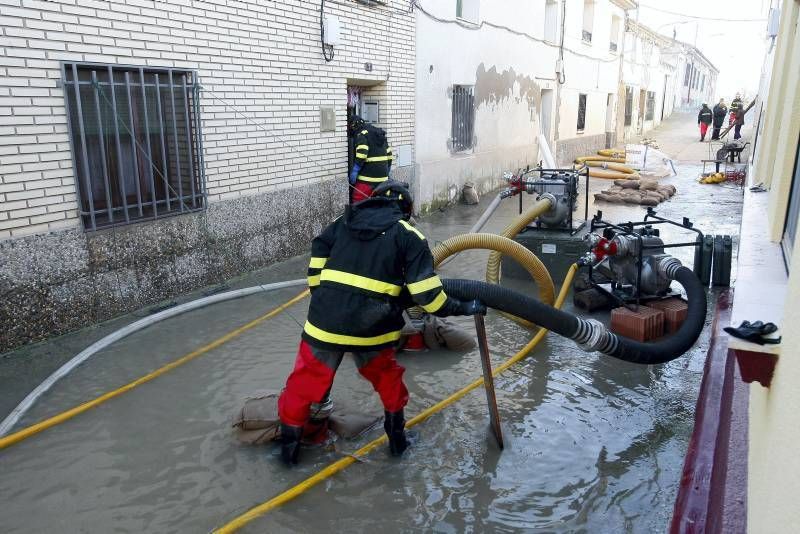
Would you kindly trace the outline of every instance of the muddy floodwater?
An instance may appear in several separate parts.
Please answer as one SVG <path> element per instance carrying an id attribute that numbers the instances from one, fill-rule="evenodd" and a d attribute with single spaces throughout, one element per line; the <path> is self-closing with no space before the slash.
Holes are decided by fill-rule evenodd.
<path id="1" fill-rule="evenodd" d="M 390 458 L 383 448 L 289 503 L 246 526 L 245 532 L 515 532 L 663 532 L 669 521 L 690 433 L 708 340 L 707 331 L 689 354 L 662 366 L 640 366 L 585 352 L 551 334 L 531 355 L 495 380 L 507 449 L 499 451 L 490 433 L 485 395 L 480 388 L 417 427 L 420 441 L 400 459 Z M 309 300 L 304 300 L 246 333 L 151 382 L 0 453 L 0 532 L 207 532 L 277 494 L 381 434 L 380 427 L 361 439 L 336 441 L 334 450 L 304 449 L 299 467 L 288 470 L 279 463 L 276 448 L 242 446 L 234 440 L 229 421 L 246 396 L 260 389 L 281 387 L 292 364 Z M 19 429 L 120 386 L 215 339 L 293 297 L 300 287 L 223 303 L 170 319 L 112 345 L 56 385 L 19 424 Z M 6 413 L 56 365 L 119 325 L 119 321 L 15 352 L 0 359 L 1 415 Z M 464 354 L 433 352 L 400 354 L 411 398 L 406 414 L 413 416 L 481 375 L 477 351 Z M 678 186 L 679 195 L 659 208 L 662 215 L 691 218 L 707 233 L 738 234 L 741 197 L 737 191 L 691 183 L 699 169 L 683 166 L 678 177 L 663 179 Z M 377 396 L 347 358 L 338 372 L 333 392 L 335 402 L 370 413 L 383 413 Z M 432 243 L 467 230 L 490 200 L 487 195 L 477 207 L 460 206 L 421 220 L 420 227 Z M 498 364 L 521 348 L 532 334 L 492 312 L 486 318 L 493 361 Z M 483 278 L 487 252 L 467 252 L 441 270 L 444 277 Z M 304 276 L 306 258 L 297 258 L 234 283 L 238 285 Z M 641 207 L 604 205 L 605 218 L 619 222 L 642 217 Z M 516 215 L 516 200 L 509 200 L 485 229 L 498 232 Z M 514 287 L 535 293 L 533 284 L 513 282 Z M 691 266 L 691 251 L 675 252 Z M 667 231 L 666 239 L 688 235 Z M 472 330 L 471 318 L 457 320 Z"/>

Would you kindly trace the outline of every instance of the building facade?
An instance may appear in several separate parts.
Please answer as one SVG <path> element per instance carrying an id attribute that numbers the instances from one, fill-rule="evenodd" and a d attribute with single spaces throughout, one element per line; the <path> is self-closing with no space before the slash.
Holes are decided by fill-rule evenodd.
<path id="1" fill-rule="evenodd" d="M 578 156 L 594 154 L 597 149 L 615 146 L 618 141 L 618 125 L 620 105 L 622 101 L 621 69 L 625 51 L 624 42 L 626 11 L 638 7 L 633 1 L 616 1 L 584 0 L 564 2 L 563 42 L 559 75 L 561 80 L 557 118 L 556 160 L 561 164 L 569 164 Z"/>
<path id="2" fill-rule="evenodd" d="M 348 144 L 346 126 L 348 109 L 362 111 L 386 129 L 399 158 L 393 170 L 398 177 L 413 175 L 415 22 L 407 1 L 312 3 L 295 0 L 278 2 L 205 0 L 111 0 L 61 1 L 5 0 L 0 13 L 0 264 L 0 350 L 78 328 L 239 274 L 305 251 L 310 238 L 340 211 L 347 198 Z M 323 43 L 322 22 L 328 32 Z"/>
<path id="3" fill-rule="evenodd" d="M 673 110 L 676 91 L 676 69 L 670 60 L 674 57 L 673 41 L 632 20 L 628 20 L 625 37 L 625 52 L 622 77 L 625 88 L 624 111 L 623 125 L 624 129 L 624 139 L 628 141 L 644 134 L 658 126 L 662 120 L 670 116 Z"/>
<path id="4" fill-rule="evenodd" d="M 794 0 L 777 0 L 766 6 L 768 47 L 762 89 L 766 92 L 757 103 L 762 111 L 751 173 L 753 183 L 763 182 L 769 193 L 750 194 L 745 197 L 745 213 L 751 208 L 756 229 L 744 229 L 766 252 L 754 258 L 739 257 L 739 265 L 762 265 L 746 282 L 749 291 L 737 292 L 733 306 L 756 307 L 765 320 L 771 320 L 780 326 L 781 342 L 770 355 L 757 345 L 752 347 L 754 362 L 775 364 L 768 388 L 756 383 L 750 384 L 748 429 L 737 429 L 748 436 L 747 488 L 747 532 L 790 532 L 800 530 L 800 510 L 792 500 L 800 489 L 800 460 L 797 454 L 797 445 L 800 434 L 797 417 L 800 406 L 800 391 L 797 386 L 800 376 L 800 333 L 793 327 L 800 319 L 800 243 L 798 239 L 800 224 L 800 99 L 798 93 L 800 76 L 800 3 Z"/>

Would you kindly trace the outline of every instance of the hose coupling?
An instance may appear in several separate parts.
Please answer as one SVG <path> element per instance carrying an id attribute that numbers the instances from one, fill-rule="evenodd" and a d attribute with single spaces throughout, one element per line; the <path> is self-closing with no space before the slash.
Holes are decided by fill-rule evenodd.
<path id="1" fill-rule="evenodd" d="M 579 319 L 579 325 L 577 334 L 573 339 L 582 350 L 589 352 L 597 351 L 604 347 L 607 341 L 607 331 L 604 325 L 596 319 Z"/>
<path id="2" fill-rule="evenodd" d="M 547 193 L 543 193 L 538 196 L 537 200 L 548 200 L 550 204 L 549 211 L 552 211 L 555 206 L 557 205 L 557 200 L 556 198 L 553 194 L 545 192 Z"/>
<path id="3" fill-rule="evenodd" d="M 664 273 L 670 280 L 674 279 L 678 269 L 682 267 L 682 263 L 676 258 L 671 256 L 667 256 L 660 259 L 657 265 L 658 271 Z"/>

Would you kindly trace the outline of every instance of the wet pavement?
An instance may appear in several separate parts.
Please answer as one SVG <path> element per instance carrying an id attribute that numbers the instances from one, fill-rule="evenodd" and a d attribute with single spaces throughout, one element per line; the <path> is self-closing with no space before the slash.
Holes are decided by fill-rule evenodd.
<path id="1" fill-rule="evenodd" d="M 499 452 L 491 436 L 484 393 L 480 388 L 419 426 L 420 442 L 399 461 L 379 451 L 245 528 L 246 532 L 431 531 L 643 532 L 664 531 L 669 521 L 692 424 L 709 334 L 707 330 L 689 354 L 662 366 L 639 366 L 578 350 L 574 344 L 552 334 L 526 359 L 496 379 L 496 388 L 507 448 Z M 280 388 L 291 367 L 308 304 L 307 299 L 218 348 L 95 409 L 0 452 L 0 529 L 4 532 L 72 531 L 91 532 L 126 531 L 205 532 L 270 498 L 380 434 L 378 429 L 362 439 L 337 441 L 335 450 L 305 449 L 300 467 L 288 470 L 279 464 L 275 447 L 247 447 L 234 441 L 229 422 L 247 395 L 263 388 Z M 299 287 L 232 301 L 176 317 L 131 336 L 100 353 L 53 388 L 20 423 L 19 429 L 122 385 L 209 342 L 293 297 Z M 96 339 L 139 317 L 131 316 L 5 355 L 0 361 L 0 414 L 5 414 L 50 371 Z M 696 184 L 699 164 L 689 161 L 678 164 L 678 176 L 661 180 L 676 185 L 679 194 L 656 209 L 665 217 L 690 217 L 705 233 L 738 234 L 742 194 L 734 188 Z M 466 354 L 439 352 L 401 354 L 411 398 L 406 414 L 414 415 L 482 374 L 477 350 Z M 487 195 L 478 206 L 457 206 L 426 218 L 418 225 L 432 243 L 467 230 L 491 200 Z M 334 401 L 374 414 L 383 411 L 377 397 L 346 358 L 334 384 Z M 504 361 L 530 339 L 530 333 L 492 312 L 486 320 L 494 363 Z M 232 287 L 303 277 L 307 258 L 299 257 L 230 283 Z M 442 276 L 482 279 L 488 252 L 468 251 L 442 269 Z M 690 140 L 691 116 L 678 115 L 647 137 Z M 516 198 L 503 204 L 484 230 L 499 232 L 517 213 Z M 643 217 L 641 207 L 602 205 L 606 219 L 620 222 Z M 691 266 L 691 250 L 675 252 Z M 590 188 L 597 192 L 609 184 L 597 179 Z M 663 234 L 667 240 L 685 235 L 670 229 Z M 533 285 L 515 283 L 514 287 L 535 292 Z M 471 318 L 460 318 L 458 322 L 471 329 Z"/>

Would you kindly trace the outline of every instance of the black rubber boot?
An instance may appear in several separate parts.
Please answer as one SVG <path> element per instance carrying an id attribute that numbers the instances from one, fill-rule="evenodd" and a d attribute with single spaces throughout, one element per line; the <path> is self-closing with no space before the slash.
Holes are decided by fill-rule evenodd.
<path id="1" fill-rule="evenodd" d="M 388 437 L 390 451 L 393 456 L 401 456 L 408 446 L 408 442 L 406 438 L 404 414 L 403 410 L 395 412 L 385 412 L 385 417 L 384 428 Z"/>
<path id="2" fill-rule="evenodd" d="M 293 426 L 281 423 L 280 429 L 281 431 L 281 457 L 284 463 L 288 465 L 293 465 L 298 463 L 303 427 L 299 426 Z"/>

